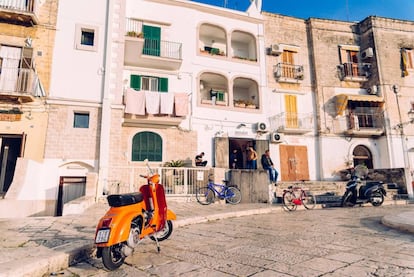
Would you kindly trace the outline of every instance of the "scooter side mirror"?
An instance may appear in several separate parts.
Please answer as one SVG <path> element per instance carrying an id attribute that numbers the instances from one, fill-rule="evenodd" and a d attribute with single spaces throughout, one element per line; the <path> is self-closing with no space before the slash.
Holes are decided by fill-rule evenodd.
<path id="1" fill-rule="evenodd" d="M 146 159 L 148 158 L 144 159 L 144 162 L 147 167 L 148 165 L 148 159 Z"/>

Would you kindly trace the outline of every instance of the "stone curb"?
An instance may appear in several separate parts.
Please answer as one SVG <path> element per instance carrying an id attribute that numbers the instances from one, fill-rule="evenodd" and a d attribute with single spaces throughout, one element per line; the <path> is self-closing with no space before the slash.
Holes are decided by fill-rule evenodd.
<path id="1" fill-rule="evenodd" d="M 406 212 L 395 215 L 390 215 L 384 216 L 381 220 L 382 224 L 389 227 L 403 231 L 407 232 L 414 233 L 414 226 L 413 224 L 414 212 Z"/>

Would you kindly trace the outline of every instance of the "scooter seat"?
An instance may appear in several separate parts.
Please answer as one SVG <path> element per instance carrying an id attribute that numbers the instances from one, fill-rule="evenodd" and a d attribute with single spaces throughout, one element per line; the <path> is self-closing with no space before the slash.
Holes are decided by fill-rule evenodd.
<path id="1" fill-rule="evenodd" d="M 108 204 L 112 207 L 118 207 L 136 204 L 142 201 L 143 201 L 143 197 L 142 193 L 138 192 L 134 193 L 109 195 L 107 198 Z"/>

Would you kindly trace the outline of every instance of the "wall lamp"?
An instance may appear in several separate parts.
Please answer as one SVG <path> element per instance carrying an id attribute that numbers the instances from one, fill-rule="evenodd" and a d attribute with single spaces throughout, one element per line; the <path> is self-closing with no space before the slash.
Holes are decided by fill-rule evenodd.
<path id="1" fill-rule="evenodd" d="M 408 114 L 409 120 L 410 121 L 400 123 L 396 125 L 394 129 L 402 129 L 403 127 L 404 126 L 410 124 L 414 124 L 414 110 L 412 109 L 410 109 L 407 114 Z"/>

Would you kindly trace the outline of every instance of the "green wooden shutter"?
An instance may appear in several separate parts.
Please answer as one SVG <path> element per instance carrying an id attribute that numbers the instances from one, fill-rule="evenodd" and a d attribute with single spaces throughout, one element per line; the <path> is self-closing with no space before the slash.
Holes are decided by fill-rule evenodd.
<path id="1" fill-rule="evenodd" d="M 146 25 L 143 25 L 143 31 L 145 42 L 144 40 L 144 45 L 143 54 L 148 55 L 156 56 L 160 56 L 160 50 L 161 32 L 161 28 L 159 27 L 150 26 Z"/>
<path id="2" fill-rule="evenodd" d="M 137 75 L 131 75 L 130 78 L 130 87 L 134 89 L 134 90 L 138 90 L 138 92 L 141 88 L 141 76 Z"/>
<path id="3" fill-rule="evenodd" d="M 168 92 L 168 78 L 159 78 L 159 92 Z"/>

